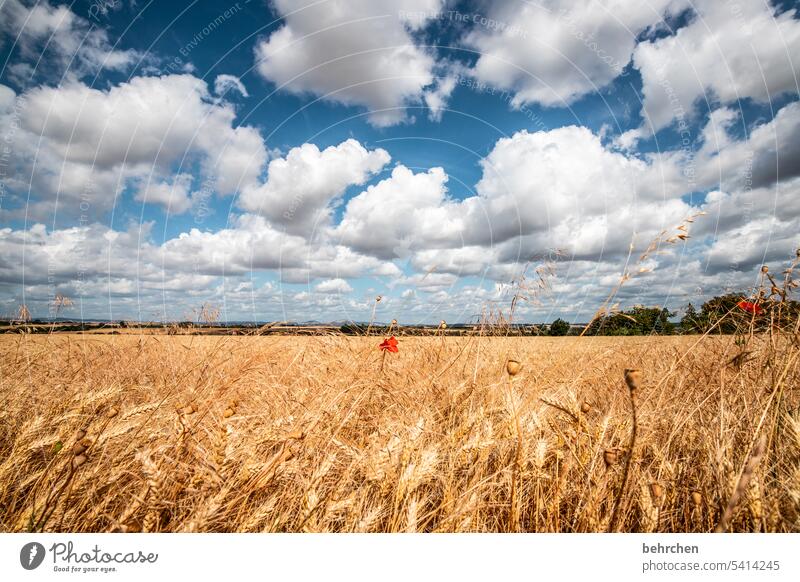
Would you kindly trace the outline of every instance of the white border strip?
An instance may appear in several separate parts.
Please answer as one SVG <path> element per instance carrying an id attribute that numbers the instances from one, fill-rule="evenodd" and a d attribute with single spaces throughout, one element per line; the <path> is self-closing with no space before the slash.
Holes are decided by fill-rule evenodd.
<path id="1" fill-rule="evenodd" d="M 483 581 L 492 580 L 641 580 L 800 580 L 798 553 L 800 534 L 519 534 L 328 534 L 0 534 L 0 580 L 40 580 L 93 579 L 123 581 L 156 580 L 309 580 L 386 581 L 433 580 Z M 31 546 L 38 543 L 46 550 L 39 566 L 27 571 L 20 562 L 31 557 Z M 32 559 L 37 561 L 38 547 Z"/>

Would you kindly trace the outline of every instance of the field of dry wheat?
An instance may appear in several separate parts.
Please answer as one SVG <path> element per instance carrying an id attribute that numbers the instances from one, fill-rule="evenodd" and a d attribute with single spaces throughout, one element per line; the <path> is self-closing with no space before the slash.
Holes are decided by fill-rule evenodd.
<path id="1" fill-rule="evenodd" d="M 399 338 L 399 353 L 380 352 L 377 338 L 303 337 L 98 336 L 97 335 L 0 335 L 0 531 L 470 532 L 739 531 L 800 531 L 800 376 L 797 337 L 481 338 Z"/>

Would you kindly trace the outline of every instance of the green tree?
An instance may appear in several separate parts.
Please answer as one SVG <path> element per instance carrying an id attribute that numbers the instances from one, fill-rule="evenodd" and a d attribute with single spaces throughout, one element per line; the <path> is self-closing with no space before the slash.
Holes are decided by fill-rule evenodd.
<path id="1" fill-rule="evenodd" d="M 743 294 L 732 293 L 714 297 L 703 304 L 698 319 L 698 331 L 703 332 L 708 330 L 717 323 L 714 329 L 714 333 L 732 334 L 743 329 L 744 320 L 748 319 L 747 314 L 742 311 L 737 305 L 743 298 Z"/>
<path id="2" fill-rule="evenodd" d="M 599 317 L 592 322 L 587 331 L 587 335 L 599 335 L 622 336 L 652 334 L 674 334 L 675 325 L 668 320 L 676 314 L 665 308 L 647 307 L 639 305 L 627 310 Z"/>
<path id="3" fill-rule="evenodd" d="M 565 336 L 569 333 L 570 329 L 570 324 L 566 321 L 558 317 L 550 326 L 549 331 L 549 335 L 554 336 Z"/>
<path id="4" fill-rule="evenodd" d="M 787 298 L 778 301 L 773 298 L 756 300 L 743 293 L 730 293 L 724 295 L 713 297 L 703 304 L 700 312 L 696 317 L 696 331 L 702 333 L 710 330 L 717 334 L 729 334 L 742 333 L 751 329 L 758 331 L 765 331 L 771 326 L 775 329 L 781 329 L 792 328 L 800 314 L 800 303 Z M 758 303 L 759 311 L 755 313 L 749 312 L 738 305 L 743 301 Z"/>
<path id="5" fill-rule="evenodd" d="M 645 308 L 641 307 L 634 307 L 633 312 L 635 318 L 640 322 L 642 333 L 653 333 L 667 335 L 672 335 L 675 331 L 675 325 L 668 320 L 675 316 L 676 312 L 671 312 L 666 308 Z"/>
<path id="6" fill-rule="evenodd" d="M 690 302 L 687 306 L 680 322 L 680 327 L 681 333 L 688 334 L 701 332 L 701 321 L 698 313 L 692 303 Z"/>

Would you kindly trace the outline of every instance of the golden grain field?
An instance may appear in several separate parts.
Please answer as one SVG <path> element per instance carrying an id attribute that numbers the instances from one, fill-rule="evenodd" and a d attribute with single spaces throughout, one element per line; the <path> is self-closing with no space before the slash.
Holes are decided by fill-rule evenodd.
<path id="1" fill-rule="evenodd" d="M 800 531 L 800 398 L 797 337 L 793 336 L 715 337 L 563 338 L 399 337 L 399 353 L 382 353 L 377 347 L 382 338 L 314 337 L 246 337 L 47 335 L 0 335 L 0 531 L 401 532 L 465 532 L 744 531 Z M 628 379 L 634 390 L 626 385 L 624 369 L 640 369 Z M 636 437 L 633 443 L 632 405 L 636 407 Z"/>

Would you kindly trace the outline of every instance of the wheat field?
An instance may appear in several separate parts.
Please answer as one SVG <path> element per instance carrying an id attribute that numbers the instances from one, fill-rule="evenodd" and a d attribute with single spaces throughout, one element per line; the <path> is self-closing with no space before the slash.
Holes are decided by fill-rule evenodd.
<path id="1" fill-rule="evenodd" d="M 0 531 L 109 532 L 577 532 L 800 531 L 800 399 L 797 336 L 604 338 L 399 337 L 399 353 L 380 352 L 376 337 L 246 337 L 50 335 L 0 335 Z"/>

